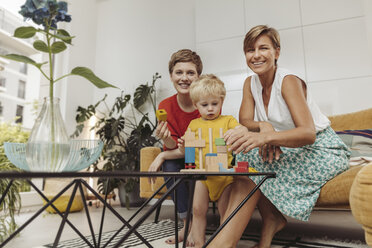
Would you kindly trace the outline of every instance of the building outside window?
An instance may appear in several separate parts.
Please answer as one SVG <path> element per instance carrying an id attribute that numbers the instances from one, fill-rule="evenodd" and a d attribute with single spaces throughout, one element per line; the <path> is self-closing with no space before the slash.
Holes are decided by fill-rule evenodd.
<path id="1" fill-rule="evenodd" d="M 6 86 L 6 78 L 2 77 L 0 77 L 0 87 L 1 87 L 5 88 Z"/>
<path id="2" fill-rule="evenodd" d="M 23 111 L 24 107 L 20 105 L 17 105 L 16 113 L 16 117 L 18 117 L 15 122 L 18 123 L 22 123 L 23 121 Z"/>
<path id="3" fill-rule="evenodd" d="M 26 87 L 26 82 L 22 80 L 19 80 L 18 93 L 18 97 L 24 99 L 25 99 Z"/>
<path id="4" fill-rule="evenodd" d="M 20 63 L 20 72 L 24 74 L 27 74 L 27 64 L 25 63 Z"/>

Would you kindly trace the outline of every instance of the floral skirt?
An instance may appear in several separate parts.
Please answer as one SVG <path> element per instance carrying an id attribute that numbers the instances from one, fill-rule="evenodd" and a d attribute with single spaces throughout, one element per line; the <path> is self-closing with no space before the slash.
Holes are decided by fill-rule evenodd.
<path id="1" fill-rule="evenodd" d="M 276 178 L 267 180 L 261 185 L 260 190 L 276 207 L 283 214 L 300 220 L 307 221 L 318 198 L 322 186 L 328 181 L 349 168 L 348 162 L 350 156 L 350 152 L 347 147 L 333 130 L 329 127 L 317 133 L 315 142 L 311 145 L 304 146 L 300 148 L 290 148 L 280 147 L 283 152 L 278 161 L 274 160 L 271 164 L 268 162 L 263 162 L 258 152 L 258 147 L 245 154 L 241 153 L 237 154 L 236 161 L 249 161 L 249 166 L 260 172 L 276 172 Z M 250 177 L 257 184 L 261 177 Z"/>

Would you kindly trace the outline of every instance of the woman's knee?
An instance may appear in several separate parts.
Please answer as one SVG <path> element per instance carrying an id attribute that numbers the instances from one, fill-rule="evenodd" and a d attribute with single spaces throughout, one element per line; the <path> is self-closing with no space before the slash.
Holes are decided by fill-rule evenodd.
<path id="1" fill-rule="evenodd" d="M 165 160 L 162 166 L 163 171 L 166 172 L 179 172 L 184 166 L 184 160 L 182 159 L 176 159 L 174 160 Z"/>

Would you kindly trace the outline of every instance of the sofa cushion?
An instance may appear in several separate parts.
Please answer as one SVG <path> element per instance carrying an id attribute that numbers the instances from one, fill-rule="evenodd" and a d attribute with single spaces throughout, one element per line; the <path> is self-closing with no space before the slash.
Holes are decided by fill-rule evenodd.
<path id="1" fill-rule="evenodd" d="M 342 173 L 329 181 L 323 186 L 321 190 L 320 195 L 317 201 L 316 206 L 317 207 L 345 208 L 350 209 L 349 203 L 349 199 L 350 189 L 356 175 L 363 166 L 355 166 Z"/>
<path id="2" fill-rule="evenodd" d="M 363 156 L 372 157 L 372 129 L 366 129 L 362 130 L 351 130 L 337 131 L 337 133 L 346 145 L 350 148 L 351 152 L 351 157 L 359 157 Z"/>
<path id="3" fill-rule="evenodd" d="M 332 116 L 328 116 L 331 122 L 331 126 L 335 131 L 350 130 L 372 129 L 372 108 L 371 108 L 364 110 L 346 114 Z"/>

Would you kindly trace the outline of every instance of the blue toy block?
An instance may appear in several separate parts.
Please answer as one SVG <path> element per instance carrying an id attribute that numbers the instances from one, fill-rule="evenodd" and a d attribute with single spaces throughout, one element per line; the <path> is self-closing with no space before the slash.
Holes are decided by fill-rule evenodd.
<path id="1" fill-rule="evenodd" d="M 206 157 L 211 156 L 211 157 L 214 156 L 212 157 L 217 156 L 217 153 L 208 153 L 205 155 Z"/>
<path id="2" fill-rule="evenodd" d="M 185 147 L 185 164 L 191 163 L 195 163 L 195 147 Z"/>
<path id="3" fill-rule="evenodd" d="M 228 169 L 224 168 L 222 163 L 218 163 L 219 167 L 219 171 L 222 172 L 235 172 L 234 169 L 235 168 Z"/>

